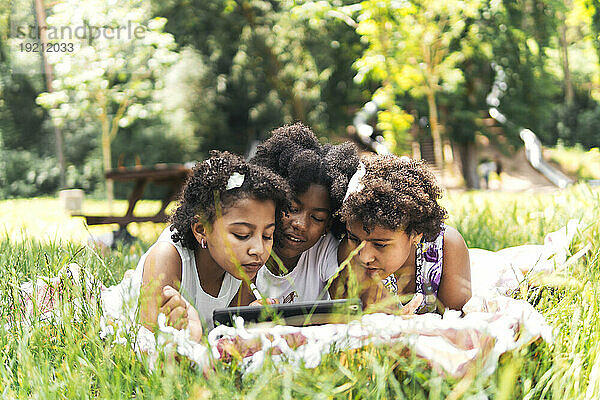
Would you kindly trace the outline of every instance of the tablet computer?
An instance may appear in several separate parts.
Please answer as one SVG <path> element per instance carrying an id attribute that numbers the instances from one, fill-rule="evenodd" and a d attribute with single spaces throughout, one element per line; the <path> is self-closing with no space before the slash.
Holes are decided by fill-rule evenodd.
<path id="1" fill-rule="evenodd" d="M 362 302 L 358 299 L 340 299 L 336 300 L 325 300 L 309 302 L 299 302 L 283 304 L 276 304 L 264 306 L 246 306 L 221 308 L 213 310 L 213 319 L 215 326 L 220 324 L 224 325 L 233 326 L 233 321 L 236 316 L 240 316 L 244 319 L 245 323 L 256 323 L 268 321 L 296 326 L 302 326 L 323 324 L 330 323 L 346 323 L 362 311 Z"/>

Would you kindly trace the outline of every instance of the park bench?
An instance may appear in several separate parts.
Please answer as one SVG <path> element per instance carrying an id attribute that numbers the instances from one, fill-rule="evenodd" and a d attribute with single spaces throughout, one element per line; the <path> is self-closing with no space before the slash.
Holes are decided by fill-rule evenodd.
<path id="1" fill-rule="evenodd" d="M 120 230 L 124 231 L 128 224 L 134 222 L 152 222 L 157 223 L 166 221 L 168 217 L 166 213 L 166 208 L 172 201 L 176 199 L 191 170 L 189 166 L 181 164 L 157 164 L 150 167 L 139 166 L 133 167 L 120 167 L 110 170 L 105 173 L 106 178 L 116 181 L 127 182 L 135 182 L 134 188 L 128 197 L 128 208 L 125 215 L 87 215 L 79 214 L 73 215 L 84 217 L 88 225 L 113 224 L 119 224 Z M 156 214 L 148 216 L 138 216 L 134 215 L 134 210 L 137 203 L 143 196 L 145 188 L 150 183 L 168 187 L 162 199 L 162 205 L 160 210 Z"/>

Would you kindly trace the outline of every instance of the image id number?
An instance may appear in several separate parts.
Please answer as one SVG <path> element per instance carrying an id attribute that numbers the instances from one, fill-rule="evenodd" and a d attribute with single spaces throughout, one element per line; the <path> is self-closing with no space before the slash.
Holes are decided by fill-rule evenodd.
<path id="1" fill-rule="evenodd" d="M 57 53 L 60 52 L 74 52 L 74 43 L 49 43 L 45 45 L 41 43 L 33 43 L 27 42 L 20 44 L 20 52 L 46 52 L 48 53 L 53 52 Z"/>

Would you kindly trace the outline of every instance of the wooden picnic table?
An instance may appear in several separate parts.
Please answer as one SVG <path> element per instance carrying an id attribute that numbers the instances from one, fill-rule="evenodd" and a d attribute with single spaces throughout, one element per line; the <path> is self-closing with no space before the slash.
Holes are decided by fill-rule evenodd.
<path id="1" fill-rule="evenodd" d="M 176 199 L 181 189 L 185 183 L 192 168 L 182 164 L 157 164 L 150 167 L 139 166 L 133 167 L 121 167 L 107 171 L 105 174 L 106 178 L 124 182 L 133 181 L 135 185 L 128 198 L 128 209 L 124 216 L 108 215 L 103 216 L 93 215 L 76 215 L 85 217 L 86 221 L 88 225 L 110 224 L 117 223 L 123 230 L 130 222 L 152 222 L 157 223 L 166 221 L 168 217 L 165 211 L 167 206 Z M 161 208 L 155 215 L 147 216 L 135 216 L 134 211 L 136 204 L 143 196 L 144 191 L 148 183 L 167 186 L 168 188 L 162 200 L 162 204 Z"/>

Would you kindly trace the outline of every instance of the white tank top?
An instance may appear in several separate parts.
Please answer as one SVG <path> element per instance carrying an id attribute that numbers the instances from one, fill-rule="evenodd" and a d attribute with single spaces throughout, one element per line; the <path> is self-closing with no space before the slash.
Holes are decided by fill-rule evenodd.
<path id="1" fill-rule="evenodd" d="M 295 268 L 289 274 L 282 276 L 275 275 L 266 267 L 261 268 L 258 272 L 256 280 L 256 286 L 263 296 L 271 298 L 277 298 L 282 303 L 288 303 L 304 301 L 326 300 L 330 298 L 328 291 L 324 290 L 328 280 L 332 277 L 338 268 L 337 253 L 339 242 L 333 235 L 329 234 L 320 238 L 315 245 L 301 255 Z"/>
<path id="2" fill-rule="evenodd" d="M 193 250 L 186 247 L 182 246 L 181 242 L 174 242 L 171 238 L 172 232 L 168 226 L 161 234 L 154 245 L 141 257 L 136 268 L 132 281 L 141 287 L 142 276 L 144 264 L 147 256 L 157 242 L 168 242 L 176 248 L 181 259 L 182 265 L 182 275 L 180 293 L 197 309 L 200 316 L 204 321 L 208 330 L 214 328 L 212 317 L 214 309 L 224 307 L 228 307 L 231 301 L 238 291 L 241 283 L 241 281 L 235 278 L 230 274 L 226 272 L 220 289 L 218 297 L 214 297 L 204 291 L 201 286 L 199 279 Z"/>

